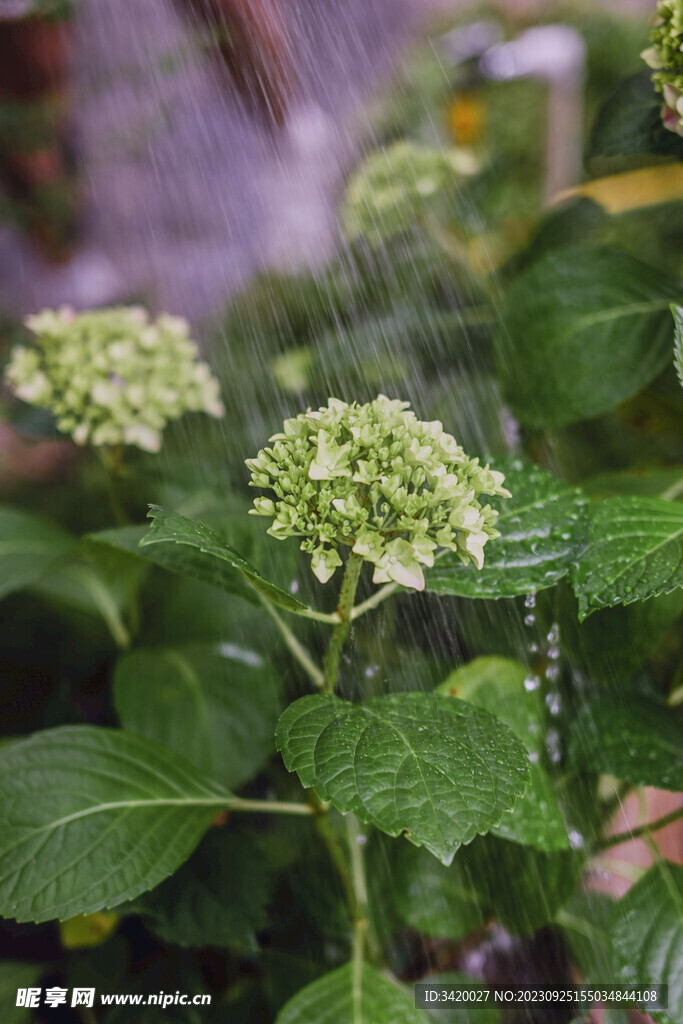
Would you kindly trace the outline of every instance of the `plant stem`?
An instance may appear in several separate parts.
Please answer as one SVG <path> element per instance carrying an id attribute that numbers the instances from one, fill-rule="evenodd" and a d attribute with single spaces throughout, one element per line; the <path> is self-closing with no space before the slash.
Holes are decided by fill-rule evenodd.
<path id="1" fill-rule="evenodd" d="M 237 797 L 232 797 L 220 802 L 226 810 L 260 813 L 273 813 L 311 816 L 314 812 L 309 803 L 296 803 L 277 801 L 244 799 Z"/>
<path id="2" fill-rule="evenodd" d="M 360 983 L 362 967 L 364 960 L 369 921 L 367 885 L 365 870 L 364 852 L 360 840 L 361 834 L 357 818 L 352 814 L 347 814 L 346 819 L 351 867 L 351 877 L 354 895 L 354 903 L 352 907 L 353 940 L 352 947 L 352 959 L 354 983 L 354 991 L 360 991 Z"/>
<path id="3" fill-rule="evenodd" d="M 654 821 L 614 835 L 604 837 L 595 844 L 592 850 L 594 854 L 611 848 L 625 842 L 638 839 L 661 829 L 683 817 L 683 805 Z"/>
<path id="4" fill-rule="evenodd" d="M 324 671 L 323 692 L 332 694 L 336 686 L 342 649 L 349 632 L 352 616 L 354 600 L 361 569 L 363 564 L 363 558 L 351 552 L 346 563 L 343 581 L 340 592 L 337 610 L 339 620 L 332 633 L 324 661 Z"/>
<path id="5" fill-rule="evenodd" d="M 351 620 L 354 621 L 368 611 L 376 607 L 398 590 L 400 589 L 400 585 L 396 583 L 391 583 L 385 585 L 378 590 L 369 598 L 352 609 L 351 616 Z"/>
<path id="6" fill-rule="evenodd" d="M 266 611 L 275 623 L 282 636 L 289 651 L 305 671 L 313 683 L 318 689 L 323 687 L 324 679 L 322 671 L 314 662 L 306 649 L 282 619 L 268 599 L 261 597 L 262 604 Z"/>

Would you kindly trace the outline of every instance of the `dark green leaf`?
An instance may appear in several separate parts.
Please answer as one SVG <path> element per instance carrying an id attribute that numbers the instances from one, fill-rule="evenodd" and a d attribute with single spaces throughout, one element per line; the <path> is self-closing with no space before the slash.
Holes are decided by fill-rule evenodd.
<path id="1" fill-rule="evenodd" d="M 343 812 L 351 812 L 393 836 L 405 833 L 416 846 L 423 846 L 448 865 L 461 844 L 470 842 L 476 834 L 489 831 L 524 790 L 528 779 L 528 760 L 522 744 L 493 715 L 457 700 L 423 693 L 405 693 L 370 699 L 364 705 L 353 704 L 330 695 L 312 695 L 293 702 L 280 718 L 276 740 L 288 770 L 297 772 L 302 783 Z"/>
<path id="2" fill-rule="evenodd" d="M 393 898 L 398 912 L 404 923 L 431 937 L 440 938 L 462 938 L 483 924 L 484 919 L 477 892 L 471 885 L 466 875 L 460 870 L 457 860 L 450 867 L 445 867 L 425 851 L 406 843 L 395 844 L 392 877 Z"/>
<path id="3" fill-rule="evenodd" d="M 589 539 L 588 545 L 572 568 L 572 585 L 579 601 L 579 618 L 583 619 L 597 608 L 640 601 L 662 594 L 666 594 L 683 585 L 683 509 L 680 504 L 659 499 L 628 497 L 613 497 L 598 503 L 591 508 Z"/>
<path id="4" fill-rule="evenodd" d="M 599 499 L 619 495 L 651 497 L 657 497 L 669 500 L 683 500 L 683 466 L 664 468 L 643 466 L 634 469 L 601 473 L 582 481 L 581 487 L 591 498 Z"/>
<path id="5" fill-rule="evenodd" d="M 17 1006 L 18 988 L 39 987 L 41 976 L 45 969 L 42 964 L 17 961 L 12 961 L 7 959 L 0 962 L 0 1018 L 4 1024 L 26 1024 L 36 1018 L 33 1012 L 25 1007 Z"/>
<path id="6" fill-rule="evenodd" d="M 678 155 L 683 157 L 683 142 L 676 134 L 664 128 L 661 118 L 663 97 L 655 91 L 649 70 L 644 70 L 623 81 L 614 95 L 607 100 L 598 114 L 589 143 L 587 156 L 592 157 L 622 155 Z"/>
<path id="7" fill-rule="evenodd" d="M 556 915 L 555 922 L 560 928 L 567 944 L 573 961 L 587 983 L 602 984 L 617 977 L 614 953 L 612 948 L 611 931 L 616 901 L 611 897 L 601 892 L 577 892 Z"/>
<path id="8" fill-rule="evenodd" d="M 683 725 L 667 706 L 627 692 L 621 697 L 609 694 L 598 696 L 587 704 L 574 725 L 570 750 L 573 761 L 589 767 L 594 772 L 613 775 L 620 779 L 641 786 L 652 786 L 672 791 L 683 791 Z"/>
<path id="9" fill-rule="evenodd" d="M 502 536 L 486 544 L 484 567 L 478 571 L 471 566 L 463 566 L 459 559 L 450 553 L 437 559 L 434 568 L 425 572 L 426 588 L 432 592 L 457 596 L 495 599 L 534 592 L 552 586 L 568 572 L 570 565 L 585 543 L 584 513 L 586 502 L 580 491 L 560 482 L 537 467 L 515 459 L 495 460 L 492 465 L 505 473 L 505 485 L 511 492 L 512 498 L 494 498 L 490 504 L 501 511 L 496 526 Z"/>
<path id="10" fill-rule="evenodd" d="M 612 931 L 612 940 L 620 968 L 620 982 L 643 987 L 652 984 L 668 985 L 669 1010 L 652 1012 L 654 1020 L 676 1024 L 683 1020 L 683 867 L 662 860 L 650 869 L 617 904 Z"/>
<path id="11" fill-rule="evenodd" d="M 569 848 L 568 836 L 552 780 L 543 765 L 545 746 L 545 712 L 543 698 L 540 688 L 527 689 L 525 683 L 530 673 L 523 665 L 511 659 L 495 657 L 480 657 L 453 672 L 437 691 L 445 695 L 456 697 L 486 709 L 506 724 L 527 749 L 530 763 L 530 788 L 518 800 L 513 810 L 506 811 L 499 824 L 491 830 L 494 834 L 547 851 Z"/>
<path id="12" fill-rule="evenodd" d="M 139 649 L 119 659 L 114 676 L 114 704 L 124 729 L 146 736 L 179 753 L 207 775 L 229 788 L 238 786 L 251 778 L 275 751 L 273 738 L 281 705 L 279 686 L 271 666 L 259 654 L 227 644 L 216 648 L 192 647 Z"/>
<path id="13" fill-rule="evenodd" d="M 0 506 L 0 599 L 14 592 L 37 582 L 60 560 L 74 550 L 77 542 L 60 527 L 33 514 L 7 506 Z"/>
<path id="14" fill-rule="evenodd" d="M 668 304 L 681 294 L 678 285 L 664 272 L 620 251 L 594 248 L 577 248 L 560 251 L 538 261 L 508 289 L 501 313 L 502 324 L 498 336 L 499 367 L 506 395 L 517 418 L 534 427 L 551 428 L 598 416 L 640 391 L 670 363 L 673 328 Z"/>
<path id="15" fill-rule="evenodd" d="M 230 946 L 257 949 L 256 932 L 265 922 L 265 908 L 270 888 L 270 876 L 259 849 L 249 836 L 222 829 L 213 829 L 205 837 L 188 862 L 175 875 L 135 902 L 135 909 L 149 919 L 149 926 L 162 940 L 185 947 Z"/>
<path id="16" fill-rule="evenodd" d="M 176 755 L 151 741 L 115 730 L 83 726 L 67 726 L 38 734 L 0 751 L 0 861 L 0 914 L 22 921 L 64 919 L 119 904 L 158 884 L 186 860 L 229 795 Z"/>
<path id="17" fill-rule="evenodd" d="M 292 612 L 301 612 L 306 610 L 303 604 L 274 584 L 263 578 L 258 571 L 219 536 L 203 524 L 155 506 L 150 506 L 149 516 L 153 521 L 151 528 L 140 543 L 145 553 L 150 553 L 150 557 L 172 570 L 243 596 L 243 591 L 234 581 L 245 581 L 255 591 L 280 607 Z M 158 553 L 163 545 L 167 548 L 159 558 Z"/>
<path id="18" fill-rule="evenodd" d="M 576 890 L 580 882 L 582 857 L 575 851 L 542 852 L 530 847 L 486 835 L 463 849 L 459 855 L 460 865 L 480 894 L 480 898 L 507 930 L 515 934 L 531 934 L 554 918 L 558 910 Z"/>
<path id="19" fill-rule="evenodd" d="M 674 363 L 679 381 L 683 388 L 683 307 L 675 305 L 671 307 L 674 319 Z"/>
<path id="20" fill-rule="evenodd" d="M 354 966 L 348 964 L 320 978 L 296 994 L 277 1015 L 276 1024 L 361 1024 L 426 1024 L 426 1014 L 416 1009 L 412 997 L 395 983 L 380 974 L 373 968 L 363 963 L 354 975 Z"/>

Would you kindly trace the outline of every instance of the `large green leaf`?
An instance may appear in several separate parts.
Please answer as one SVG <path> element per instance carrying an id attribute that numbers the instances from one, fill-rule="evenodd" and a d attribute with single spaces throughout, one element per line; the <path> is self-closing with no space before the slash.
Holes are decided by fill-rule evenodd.
<path id="1" fill-rule="evenodd" d="M 116 730 L 82 726 L 65 726 L 19 741 L 0 751 L 0 914 L 22 921 L 43 921 L 55 918 L 64 919 L 115 905 L 135 897 L 170 876 L 190 854 L 228 797 L 224 789 L 202 776 L 178 755 L 148 740 Z"/>
<path id="2" fill-rule="evenodd" d="M 314 695 L 301 698 L 287 708 L 279 722 L 276 741 L 288 769 L 297 772 L 303 785 L 314 789 L 322 799 L 331 801 L 341 812 L 352 812 L 394 837 L 404 832 L 416 846 L 423 846 L 448 865 L 460 845 L 491 829 L 526 787 L 529 771 L 526 750 L 507 728 L 487 712 L 460 701 L 429 694 L 412 692 L 374 698 L 363 704 L 353 704 L 330 695 Z"/>
<path id="3" fill-rule="evenodd" d="M 485 919 L 479 900 L 479 895 L 460 868 L 457 860 L 448 867 L 442 865 L 426 851 L 406 843 L 396 844 L 393 856 L 391 881 L 395 906 L 403 922 L 428 936 L 438 938 L 463 938 L 483 924 Z"/>
<path id="4" fill-rule="evenodd" d="M 651 78 L 651 71 L 644 70 L 624 80 L 613 95 L 604 104 L 598 114 L 588 147 L 588 157 L 623 155 L 678 155 L 683 157 L 683 141 L 674 133 L 664 128 L 661 117 L 663 99 L 655 90 Z"/>
<path id="5" fill-rule="evenodd" d="M 680 287 L 662 271 L 620 251 L 594 248 L 576 248 L 554 253 L 536 263 L 509 288 L 501 311 L 501 325 L 497 341 L 500 373 L 508 400 L 516 416 L 523 422 L 536 427 L 552 428 L 601 415 L 643 389 L 670 362 L 673 327 L 668 305 L 680 295 Z"/>
<path id="6" fill-rule="evenodd" d="M 305 606 L 297 599 L 263 577 L 259 572 L 225 541 L 204 524 L 156 506 L 150 506 L 149 516 L 153 521 L 149 531 L 141 540 L 140 545 L 143 549 L 153 551 L 156 559 L 160 546 L 167 546 L 162 556 L 164 566 L 180 574 L 196 578 L 234 593 L 242 593 L 229 578 L 237 576 L 248 583 L 256 592 L 275 604 L 291 612 L 307 611 Z"/>
<path id="7" fill-rule="evenodd" d="M 18 590 L 35 583 L 63 558 L 72 552 L 76 546 L 76 540 L 60 527 L 33 514 L 7 506 L 0 506 L 0 599 Z"/>
<path id="8" fill-rule="evenodd" d="M 366 964 L 354 969 L 353 965 L 348 964 L 320 978 L 300 991 L 288 1002 L 277 1016 L 276 1024 L 361 1024 L 426 1024 L 427 1015 L 415 1008 L 413 999 L 397 985 Z"/>
<path id="9" fill-rule="evenodd" d="M 543 764 L 545 749 L 545 711 L 542 693 L 538 685 L 529 690 L 525 684 L 530 673 L 523 665 L 511 659 L 496 657 L 480 657 L 453 672 L 438 688 L 437 692 L 461 699 L 486 709 L 503 721 L 526 747 L 530 763 L 530 788 L 518 800 L 513 810 L 506 811 L 499 824 L 491 830 L 494 834 L 547 851 L 569 848 L 569 839 L 552 781 Z"/>
<path id="10" fill-rule="evenodd" d="M 478 839 L 459 853 L 459 865 L 480 895 L 480 900 L 510 933 L 525 935 L 532 933 L 554 919 L 559 908 L 574 894 L 580 882 L 582 859 L 580 852 L 562 850 L 548 853 L 488 835 Z"/>
<path id="11" fill-rule="evenodd" d="M 637 695 L 627 693 L 619 696 L 610 694 L 600 695 L 588 703 L 574 724 L 570 752 L 573 760 L 595 772 L 613 775 L 620 779 L 642 786 L 648 785 L 672 791 L 683 791 L 683 726 L 670 707 Z"/>
<path id="12" fill-rule="evenodd" d="M 611 931 L 616 901 L 605 893 L 589 891 L 576 893 L 556 915 L 555 922 L 560 928 L 569 949 L 571 957 L 586 982 L 599 985 L 616 978 L 616 968 L 611 936 Z"/>
<path id="13" fill-rule="evenodd" d="M 181 867 L 178 873 L 135 902 L 134 908 L 149 919 L 149 928 L 165 941 L 185 947 L 230 946 L 257 949 L 256 932 L 265 922 L 265 908 L 270 889 L 270 874 L 257 846 L 249 836 L 224 829 L 213 829 L 205 837 L 188 862 Z"/>
<path id="14" fill-rule="evenodd" d="M 426 588 L 433 592 L 458 596 L 495 599 L 534 592 L 550 587 L 565 575 L 585 542 L 584 510 L 586 502 L 580 491 L 560 482 L 539 468 L 516 459 L 495 460 L 495 468 L 505 473 L 505 485 L 511 492 L 512 498 L 496 498 L 490 503 L 501 512 L 496 525 L 502 536 L 486 544 L 484 566 L 479 572 L 471 566 L 463 566 L 459 559 L 451 553 L 437 559 L 434 567 L 425 572 Z"/>
<path id="15" fill-rule="evenodd" d="M 675 305 L 671 307 L 674 319 L 674 363 L 679 381 L 683 388 L 683 307 Z"/>
<path id="16" fill-rule="evenodd" d="M 227 787 L 237 787 L 252 777 L 275 751 L 273 738 L 281 705 L 280 689 L 272 668 L 259 654 L 231 645 L 216 648 L 192 647 L 138 649 L 122 657 L 117 664 L 114 677 L 114 704 L 124 729 L 141 734 L 176 751 L 209 776 Z"/>
<path id="17" fill-rule="evenodd" d="M 572 585 L 579 601 L 579 616 L 581 620 L 598 608 L 641 601 L 662 594 L 666 594 L 683 585 L 683 507 L 678 503 L 653 498 L 613 497 L 598 503 L 591 508 L 589 540 L 587 546 L 572 567 Z"/>
<path id="18" fill-rule="evenodd" d="M 669 1010 L 651 1012 L 655 1020 L 678 1024 L 683 1020 L 683 867 L 662 860 L 650 869 L 617 904 L 612 930 L 612 941 L 620 967 L 620 980 L 627 984 L 636 984 L 641 988 L 651 984 L 668 985 Z"/>

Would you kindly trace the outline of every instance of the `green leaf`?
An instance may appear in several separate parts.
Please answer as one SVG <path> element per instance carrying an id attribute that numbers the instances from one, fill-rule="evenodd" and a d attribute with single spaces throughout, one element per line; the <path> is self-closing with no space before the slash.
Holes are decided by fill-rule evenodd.
<path id="1" fill-rule="evenodd" d="M 663 99 L 654 89 L 650 71 L 644 70 L 623 81 L 613 95 L 604 104 L 598 114 L 588 147 L 587 157 L 627 155 L 683 155 L 683 143 L 677 135 L 663 127 L 661 116 Z"/>
<path id="2" fill-rule="evenodd" d="M 513 810 L 506 811 L 499 824 L 491 830 L 493 834 L 546 851 L 569 849 L 569 839 L 552 780 L 543 765 L 545 749 L 545 709 L 540 687 L 529 690 L 524 686 L 530 672 L 522 665 L 511 659 L 496 657 L 480 657 L 453 672 L 436 690 L 446 696 L 456 697 L 485 709 L 498 717 L 526 747 L 530 763 L 530 788 L 518 800 Z"/>
<path id="3" fill-rule="evenodd" d="M 144 566 L 138 559 L 130 559 L 109 548 L 87 544 L 77 547 L 70 556 L 61 561 L 36 583 L 32 585 L 31 591 L 58 608 L 67 607 L 86 615 L 99 615 L 109 630 L 116 644 L 123 648 L 130 644 L 130 635 L 124 619 L 126 611 L 135 597 Z"/>
<path id="4" fill-rule="evenodd" d="M 39 982 L 45 970 L 45 965 L 38 963 L 6 960 L 0 961 L 0 1018 L 4 1024 L 26 1024 L 35 1018 L 35 1014 L 26 1008 L 16 1005 L 18 988 L 39 987 Z"/>
<path id="5" fill-rule="evenodd" d="M 275 752 L 273 738 L 281 705 L 280 687 L 272 668 L 259 654 L 228 644 L 216 648 L 192 647 L 138 649 L 118 660 L 114 676 L 114 704 L 124 729 L 150 738 L 177 752 L 206 774 L 228 788 L 237 787 L 251 778 Z"/>
<path id="6" fill-rule="evenodd" d="M 152 892 L 135 901 L 134 909 L 149 919 L 149 928 L 164 941 L 185 947 L 232 946 L 248 949 L 257 949 L 256 931 L 265 924 L 265 909 L 270 889 L 270 874 L 256 844 L 249 836 L 224 829 L 213 829 L 204 838 L 192 857 L 172 878 L 168 879 Z"/>
<path id="7" fill-rule="evenodd" d="M 76 541 L 60 527 L 33 514 L 7 506 L 0 506 L 0 600 L 14 592 L 37 582 L 61 559 L 68 555 L 76 546 Z"/>
<path id="8" fill-rule="evenodd" d="M 674 363 L 680 384 L 683 388 L 683 307 L 672 304 L 671 308 L 674 319 Z"/>
<path id="9" fill-rule="evenodd" d="M 274 584 L 263 578 L 257 570 L 237 553 L 229 544 L 202 523 L 155 506 L 150 506 L 149 516 L 153 521 L 151 528 L 139 544 L 156 561 L 161 545 L 166 545 L 166 549 L 160 557 L 165 560 L 161 564 L 179 574 L 192 577 L 234 593 L 245 594 L 234 581 L 245 581 L 255 591 L 276 605 L 292 612 L 306 612 L 305 605 Z"/>
<path id="10" fill-rule="evenodd" d="M 497 336 L 498 362 L 505 393 L 515 415 L 527 425 L 544 428 L 552 428 L 595 417 L 617 406 L 649 384 L 670 362 L 673 328 L 668 304 L 680 295 L 680 287 L 663 271 L 615 249 L 577 248 L 560 251 L 538 261 L 508 289 L 501 312 L 501 326 Z"/>
<path id="11" fill-rule="evenodd" d="M 445 864 L 450 864 L 459 846 L 490 830 L 524 790 L 529 775 L 527 755 L 522 745 L 501 722 L 487 712 L 450 698 L 415 692 L 376 697 L 363 704 L 353 704 L 330 695 L 303 696 L 288 707 L 279 721 L 276 741 L 288 770 L 297 772 L 304 787 L 313 788 L 321 799 L 331 801 L 341 812 L 352 812 L 394 837 L 404 832 L 414 845 L 424 846 Z"/>
<path id="12" fill-rule="evenodd" d="M 459 939 L 466 936 L 484 923 L 484 916 L 479 903 L 479 895 L 460 868 L 457 860 L 446 868 L 427 852 L 407 843 L 395 844 L 391 878 L 394 904 L 403 922 L 430 937 Z"/>
<path id="13" fill-rule="evenodd" d="M 572 567 L 572 585 L 579 602 L 579 617 L 581 621 L 597 608 L 640 601 L 662 594 L 666 594 L 683 585 L 683 509 L 680 504 L 655 498 L 613 497 L 598 503 L 591 508 L 589 540 L 588 545 Z"/>
<path id="14" fill-rule="evenodd" d="M 650 869 L 617 904 L 612 931 L 612 941 L 619 962 L 621 982 L 642 987 L 652 984 L 668 985 L 669 1005 L 667 1011 L 652 1011 L 654 1020 L 676 1024 L 683 1020 L 683 867 L 662 860 Z"/>
<path id="15" fill-rule="evenodd" d="M 0 862 L 0 914 L 22 921 L 43 921 L 55 918 L 65 919 L 119 904 L 158 884 L 186 860 L 229 795 L 216 784 L 205 778 L 175 754 L 146 739 L 115 730 L 83 726 L 68 726 L 42 732 L 0 751 Z"/>
<path id="16" fill-rule="evenodd" d="M 594 984 L 604 984 L 606 980 L 617 979 L 614 951 L 612 947 L 611 932 L 616 902 L 613 898 L 604 893 L 590 891 L 576 893 L 556 915 L 555 922 L 560 927 L 574 963 L 587 983 Z"/>
<path id="17" fill-rule="evenodd" d="M 480 899 L 510 933 L 524 935 L 531 934 L 552 920 L 561 906 L 573 895 L 580 883 L 582 856 L 576 851 L 558 851 L 546 853 L 527 846 L 490 836 L 478 839 L 459 853 L 460 866 L 480 894 Z"/>
<path id="18" fill-rule="evenodd" d="M 576 763 L 588 766 L 592 771 L 611 775 L 639 786 L 651 786 L 676 792 L 683 790 L 683 726 L 668 706 L 628 692 L 622 696 L 607 694 L 596 697 L 587 704 L 574 724 L 569 754 Z"/>
<path id="19" fill-rule="evenodd" d="M 572 560 L 577 557 L 585 542 L 584 513 L 586 502 L 580 491 L 557 480 L 539 468 L 516 459 L 497 460 L 491 465 L 505 473 L 505 487 L 511 491 L 512 498 L 493 498 L 490 504 L 501 511 L 496 525 L 502 536 L 486 544 L 484 567 L 478 571 L 469 566 L 463 566 L 459 559 L 450 553 L 438 558 L 433 568 L 425 572 L 426 588 L 432 592 L 457 596 L 494 599 L 536 592 L 552 586 L 568 573 Z"/>
<path id="20" fill-rule="evenodd" d="M 384 977 L 367 964 L 363 964 L 355 973 L 352 965 L 348 964 L 323 976 L 297 993 L 278 1014 L 275 1024 L 373 1024 L 426 1024 L 426 1015 L 415 1008 L 413 999 L 396 984 Z"/>

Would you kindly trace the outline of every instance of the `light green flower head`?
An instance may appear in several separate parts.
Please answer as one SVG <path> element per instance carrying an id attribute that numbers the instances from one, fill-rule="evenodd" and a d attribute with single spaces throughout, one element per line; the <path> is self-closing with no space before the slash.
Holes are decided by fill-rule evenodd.
<path id="1" fill-rule="evenodd" d="M 340 216 L 345 235 L 350 241 L 360 236 L 374 244 L 404 231 L 432 210 L 447 189 L 466 176 L 475 173 L 479 168 L 476 159 L 468 150 L 427 148 L 407 141 L 401 141 L 387 148 L 372 153 L 349 181 Z"/>
<path id="2" fill-rule="evenodd" d="M 25 325 L 36 334 L 34 346 L 15 346 L 5 372 L 5 380 L 18 397 L 33 405 L 53 411 L 60 431 L 70 435 L 77 444 L 100 446 L 132 445 L 151 452 L 159 451 L 164 425 L 189 411 L 202 411 L 217 418 L 224 414 L 218 383 L 207 365 L 198 359 L 198 347 L 189 337 L 189 326 L 184 319 L 163 314 L 152 322 L 144 308 L 121 307 L 81 313 L 64 306 L 58 310 L 46 310 L 26 318 Z"/>
<path id="3" fill-rule="evenodd" d="M 312 554 L 311 571 L 325 584 L 342 563 L 338 548 L 344 545 L 374 565 L 373 583 L 395 582 L 421 591 L 424 587 L 423 566 L 433 566 L 435 550 L 445 547 L 457 553 L 463 563 L 483 567 L 485 542 L 500 535 L 494 527 L 498 512 L 479 502 L 480 495 L 511 495 L 503 488 L 504 474 L 479 465 L 478 460 L 469 458 L 438 421 L 420 422 L 406 403 L 380 395 L 364 406 L 331 398 L 327 406 L 285 421 L 284 432 L 269 438 L 272 444 L 246 463 L 252 473 L 251 486 L 271 489 L 276 497 L 256 497 L 252 513 L 274 519 L 268 533 L 277 538 L 302 537 L 301 549 Z"/>
<path id="4" fill-rule="evenodd" d="M 664 96 L 664 106 L 662 110 L 662 119 L 666 128 L 683 136 L 683 0 L 659 0 L 655 22 L 651 32 L 651 46 L 640 55 L 653 70 L 652 79 L 658 92 Z"/>

